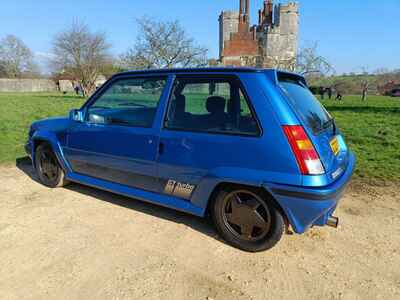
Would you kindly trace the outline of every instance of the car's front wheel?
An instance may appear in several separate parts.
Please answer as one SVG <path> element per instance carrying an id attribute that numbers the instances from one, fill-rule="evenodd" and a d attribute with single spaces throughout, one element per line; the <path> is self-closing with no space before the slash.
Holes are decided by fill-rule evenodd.
<path id="1" fill-rule="evenodd" d="M 69 183 L 65 179 L 64 171 L 59 164 L 56 156 L 53 151 L 51 146 L 46 143 L 41 143 L 37 148 L 35 154 L 35 166 L 37 173 L 40 182 L 46 186 L 51 188 L 55 188 L 64 186 Z"/>
<path id="2" fill-rule="evenodd" d="M 280 240 L 285 230 L 285 225 L 284 218 L 271 199 L 264 193 L 256 189 L 248 188 L 226 188 L 219 191 L 214 200 L 211 210 L 214 223 L 218 231 L 225 240 L 230 244 L 240 249 L 251 252 L 257 252 L 267 250 L 276 245 Z"/>

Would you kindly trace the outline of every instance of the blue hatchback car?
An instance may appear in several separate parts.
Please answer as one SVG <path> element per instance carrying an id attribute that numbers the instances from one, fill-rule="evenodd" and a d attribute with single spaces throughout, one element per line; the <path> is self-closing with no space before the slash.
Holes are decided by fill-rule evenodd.
<path id="1" fill-rule="evenodd" d="M 211 215 L 217 230 L 228 243 L 243 250 L 255 252 L 271 248 L 279 241 L 289 226 L 299 235 L 314 225 L 338 227 L 338 219 L 333 215 L 344 190 L 352 175 L 356 159 L 348 148 L 333 119 L 311 93 L 304 78 L 298 75 L 281 71 L 244 68 L 211 68 L 138 71 L 121 73 L 114 76 L 95 93 L 80 109 L 71 111 L 69 117 L 43 120 L 32 124 L 26 149 L 31 157 L 39 178 L 44 185 L 54 188 L 75 182 L 168 207 L 198 216 Z"/>

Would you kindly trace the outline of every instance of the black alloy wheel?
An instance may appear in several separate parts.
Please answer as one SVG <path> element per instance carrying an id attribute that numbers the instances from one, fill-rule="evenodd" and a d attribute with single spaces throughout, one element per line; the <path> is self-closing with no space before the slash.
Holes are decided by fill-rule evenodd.
<path id="1" fill-rule="evenodd" d="M 243 190 L 234 191 L 227 195 L 224 200 L 224 207 L 223 218 L 225 226 L 238 238 L 247 241 L 257 241 L 266 236 L 270 229 L 271 225 L 271 215 L 269 209 L 259 196 L 249 191 Z"/>
<path id="2" fill-rule="evenodd" d="M 50 145 L 46 144 L 40 144 L 37 148 L 35 154 L 35 165 L 38 176 L 40 181 L 46 186 L 52 188 L 60 187 L 66 185 L 67 181 L 64 178 L 64 171 L 60 166 L 56 157 Z"/>
<path id="3" fill-rule="evenodd" d="M 265 191 L 255 188 L 240 187 L 236 188 L 234 186 L 221 189 L 212 201 L 211 214 L 216 228 L 222 237 L 230 244 L 240 249 L 251 252 L 257 252 L 266 250 L 271 248 L 277 244 L 285 231 L 286 227 L 283 216 L 273 200 Z"/>

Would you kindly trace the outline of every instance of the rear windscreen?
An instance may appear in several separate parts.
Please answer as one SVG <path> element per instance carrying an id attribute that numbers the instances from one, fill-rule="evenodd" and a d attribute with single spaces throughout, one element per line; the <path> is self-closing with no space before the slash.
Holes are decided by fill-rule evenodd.
<path id="1" fill-rule="evenodd" d="M 331 126 L 332 124 L 332 118 L 321 104 L 311 92 L 305 83 L 305 81 L 300 77 L 288 74 L 280 74 L 278 77 L 280 85 L 286 94 L 300 116 L 303 122 L 316 133 L 321 131 Z"/>

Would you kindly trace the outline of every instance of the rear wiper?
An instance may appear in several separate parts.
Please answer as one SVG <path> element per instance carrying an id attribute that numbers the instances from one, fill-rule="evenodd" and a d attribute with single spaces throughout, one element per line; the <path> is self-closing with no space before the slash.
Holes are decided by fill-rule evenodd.
<path id="1" fill-rule="evenodd" d="M 332 120 L 333 129 L 333 133 L 335 136 L 337 132 L 337 128 L 336 123 L 334 117 Z"/>
<path id="2" fill-rule="evenodd" d="M 333 134 L 336 135 L 337 128 L 336 125 L 334 118 L 329 119 L 331 120 L 326 121 L 323 125 L 323 129 L 326 129 L 330 127 L 331 125 L 333 128 Z"/>

